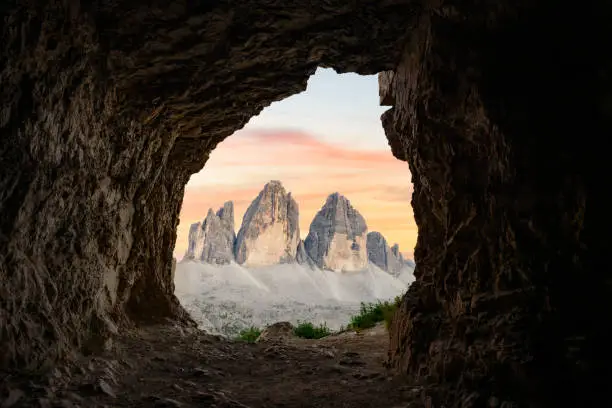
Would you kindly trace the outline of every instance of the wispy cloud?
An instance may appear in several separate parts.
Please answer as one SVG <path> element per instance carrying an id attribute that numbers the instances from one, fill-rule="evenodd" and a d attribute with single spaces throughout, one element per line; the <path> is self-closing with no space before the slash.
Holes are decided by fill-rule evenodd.
<path id="1" fill-rule="evenodd" d="M 292 192 L 300 207 L 300 227 L 303 238 L 307 233 L 310 222 L 329 194 L 337 191 L 345 195 L 364 216 L 370 230 L 380 231 L 391 243 L 398 242 L 402 251 L 411 255 L 416 241 L 416 229 L 410 204 L 412 190 L 411 177 L 406 163 L 396 160 L 389 150 L 374 150 L 354 149 L 326 142 L 309 133 L 293 129 L 260 129 L 255 131 L 243 130 L 230 137 L 215 149 L 204 169 L 192 178 L 187 186 L 181 214 L 175 253 L 179 257 L 183 255 L 187 244 L 187 232 L 190 224 L 203 218 L 209 208 L 219 208 L 226 200 L 233 200 L 236 208 L 236 223 L 238 228 L 245 210 L 268 180 L 277 179 L 282 181 L 286 189 Z"/>

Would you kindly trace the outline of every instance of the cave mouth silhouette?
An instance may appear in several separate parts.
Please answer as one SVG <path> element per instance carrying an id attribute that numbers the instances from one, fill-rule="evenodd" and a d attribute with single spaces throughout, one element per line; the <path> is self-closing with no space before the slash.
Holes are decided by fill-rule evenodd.
<path id="1" fill-rule="evenodd" d="M 364 74 L 380 73 L 382 98 L 391 107 L 381 119 L 394 153 L 408 161 L 414 182 L 413 207 L 419 234 L 415 252 L 417 281 L 410 288 L 390 329 L 389 366 L 407 375 L 409 381 L 428 381 L 433 406 L 598 406 L 607 396 L 611 336 L 609 312 L 612 308 L 607 265 L 610 243 L 609 178 L 601 177 L 602 163 L 607 163 L 606 135 L 610 134 L 610 53 L 585 45 L 610 37 L 610 5 L 599 3 L 584 5 L 586 26 L 576 25 L 576 7 L 542 1 L 450 4 L 395 0 L 348 5 L 339 1 L 273 4 L 269 2 L 233 6 L 223 3 L 68 2 L 62 3 L 10 2 L 2 7 L 0 192 L 0 362 L 3 367 L 34 368 L 54 362 L 76 349 L 97 350 L 122 327 L 170 320 L 194 325 L 174 296 L 171 276 L 173 243 L 185 184 L 204 164 L 211 150 L 270 103 L 301 91 L 317 66 Z"/>
<path id="2" fill-rule="evenodd" d="M 201 171 L 191 176 L 185 190 L 177 233 L 174 256 L 180 261 L 185 253 L 191 226 L 205 219 L 210 208 L 214 213 L 228 201 L 232 202 L 232 216 L 235 233 L 240 229 L 244 213 L 266 183 L 277 179 L 296 201 L 299 209 L 299 230 L 301 240 L 306 237 L 313 219 L 329 195 L 336 191 L 347 197 L 360 214 L 365 217 L 368 231 L 381 231 L 391 247 L 397 242 L 401 251 L 412 260 L 417 233 L 410 204 L 412 185 L 407 163 L 392 156 L 379 116 L 389 108 L 380 106 L 377 75 L 338 74 L 332 69 L 318 69 L 309 79 L 305 91 L 274 103 L 217 146 Z M 226 259 L 225 254 L 220 254 L 221 259 Z"/>

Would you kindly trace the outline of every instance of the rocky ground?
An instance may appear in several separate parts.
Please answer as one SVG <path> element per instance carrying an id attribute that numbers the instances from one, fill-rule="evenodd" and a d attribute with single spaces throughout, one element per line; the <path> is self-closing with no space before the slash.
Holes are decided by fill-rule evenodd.
<path id="1" fill-rule="evenodd" d="M 3 373 L 0 380 L 0 407 L 238 407 L 361 407 L 394 408 L 420 406 L 421 390 L 418 386 L 408 386 L 404 379 L 391 376 L 383 366 L 387 348 L 388 337 L 383 326 L 358 333 L 348 332 L 317 340 L 273 337 L 255 344 L 232 341 L 193 330 L 189 331 L 171 326 L 158 326 L 131 332 L 115 340 L 113 350 L 106 355 L 82 358 L 68 367 L 57 368 L 45 378 L 26 378 Z"/>

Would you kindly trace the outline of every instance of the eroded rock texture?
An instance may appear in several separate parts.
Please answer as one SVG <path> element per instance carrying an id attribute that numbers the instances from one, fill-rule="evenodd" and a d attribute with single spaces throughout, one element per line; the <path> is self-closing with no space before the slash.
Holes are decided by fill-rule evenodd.
<path id="1" fill-rule="evenodd" d="M 310 225 L 309 232 L 304 242 L 304 248 L 307 254 L 318 267 L 335 271 L 356 271 L 366 268 L 368 263 L 367 242 L 367 226 L 364 218 L 351 204 L 346 197 L 338 193 L 334 193 L 328 196 L 325 203 L 315 216 Z"/>
<path id="2" fill-rule="evenodd" d="M 589 27 L 576 28 L 576 9 L 567 4 L 552 6 L 545 2 L 497 2 L 477 7 L 455 1 L 422 13 L 394 73 L 381 74 L 381 101 L 394 107 L 381 117 L 395 155 L 408 160 L 414 183 L 413 207 L 419 233 L 415 254 L 417 281 L 410 288 L 391 329 L 390 365 L 408 374 L 411 380 L 425 380 L 440 387 L 432 406 L 475 407 L 511 406 L 540 407 L 573 406 L 595 407 L 608 398 L 605 384 L 609 383 L 611 294 L 607 252 L 610 246 L 609 178 L 600 173 L 607 154 L 602 137 L 612 130 L 610 54 L 583 44 L 609 38 L 609 10 L 591 3 L 580 12 L 588 15 Z"/>
<path id="3" fill-rule="evenodd" d="M 227 201 L 216 213 L 210 208 L 204 221 L 191 224 L 188 239 L 188 247 L 184 257 L 190 259 L 201 261 L 206 263 L 219 265 L 228 264 L 234 260 L 234 245 L 236 237 L 234 222 L 234 207 L 232 201 Z"/>
<path id="4" fill-rule="evenodd" d="M 299 209 L 297 203 L 290 193 L 286 191 L 279 181 L 274 180 L 267 183 L 259 194 L 246 210 L 241 227 L 237 235 L 235 245 L 235 258 L 238 263 L 253 267 L 295 262 L 300 239 L 299 222 Z"/>
<path id="5" fill-rule="evenodd" d="M 301 2 L 132 2 L 2 2 L 1 11 L 0 92 L 0 357 L 2 366 L 37 367 L 81 346 L 96 349 L 121 324 L 189 319 L 173 295 L 172 252 L 184 186 L 190 175 L 202 168 L 212 148 L 271 102 L 303 90 L 317 65 L 366 74 L 392 70 L 383 82 L 382 103 L 394 106 L 382 118 L 394 156 L 409 161 L 415 187 L 413 206 L 420 233 L 415 253 L 417 282 L 411 286 L 391 329 L 390 364 L 413 379 L 422 379 L 438 385 L 432 406 L 503 406 L 504 400 L 531 407 L 598 406 L 608 398 L 612 296 L 609 283 L 610 213 L 607 136 L 612 132 L 611 94 L 610 9 L 602 2 L 417 2 L 406 0 L 346 2 L 333 0 Z"/>
<path id="6" fill-rule="evenodd" d="M 382 269 L 394 275 L 399 273 L 401 269 L 405 266 L 403 256 L 399 251 L 399 245 L 394 243 L 393 247 L 389 247 L 386 239 L 380 232 L 372 231 L 367 234 L 366 244 L 368 261 Z"/>
<path id="7" fill-rule="evenodd" d="M 367 74 L 394 68 L 409 27 L 412 8 L 407 0 L 350 2 L 328 0 L 303 2 L 191 2 L 185 1 L 3 2 L 1 8 L 0 90 L 0 357 L 2 366 L 39 366 L 83 345 L 97 346 L 116 329 L 115 323 L 190 320 L 173 295 L 172 256 L 184 186 L 191 174 L 201 169 L 212 149 L 270 103 L 304 90 L 309 77 L 319 65 Z"/>

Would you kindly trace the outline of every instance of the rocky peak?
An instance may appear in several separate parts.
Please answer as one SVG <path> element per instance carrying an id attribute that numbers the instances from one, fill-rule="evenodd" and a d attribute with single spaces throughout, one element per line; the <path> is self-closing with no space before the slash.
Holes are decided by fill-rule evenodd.
<path id="1" fill-rule="evenodd" d="M 223 224 L 229 228 L 234 229 L 234 206 L 233 201 L 227 201 L 217 212 L 216 214 Z"/>
<path id="2" fill-rule="evenodd" d="M 324 205 L 314 218 L 310 226 L 309 233 L 303 244 L 307 253 L 317 266 L 337 271 L 347 271 L 363 269 L 368 265 L 366 242 L 367 226 L 364 218 L 351 204 L 347 198 L 337 192 L 328 196 Z"/>
<path id="3" fill-rule="evenodd" d="M 280 181 L 272 180 L 266 184 L 247 210 L 236 239 L 235 256 L 237 262 L 249 266 L 261 266 L 295 261 L 300 238 L 299 227 L 299 211 L 297 202 L 285 189 Z"/>
<path id="4" fill-rule="evenodd" d="M 206 217 L 203 222 L 194 223 L 190 226 L 188 248 L 184 258 L 191 259 L 213 264 L 226 264 L 231 262 L 234 258 L 233 252 L 235 237 L 233 207 L 233 202 L 229 201 L 215 213 L 213 209 L 209 209 Z"/>
<path id="5" fill-rule="evenodd" d="M 399 244 L 394 244 L 392 248 L 388 246 L 386 238 L 381 233 L 376 231 L 373 231 L 367 234 L 367 252 L 369 261 L 383 270 L 395 275 L 399 273 L 404 265 L 403 257 L 399 251 Z"/>

